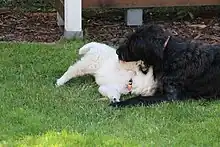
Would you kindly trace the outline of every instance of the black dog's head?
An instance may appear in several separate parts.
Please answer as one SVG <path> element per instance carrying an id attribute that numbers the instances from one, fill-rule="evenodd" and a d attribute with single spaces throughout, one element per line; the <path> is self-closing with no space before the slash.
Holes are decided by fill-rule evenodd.
<path id="1" fill-rule="evenodd" d="M 119 47 L 116 52 L 118 56 L 119 60 L 126 61 L 126 62 L 133 61 L 143 60 L 149 64 L 153 64 L 156 62 L 158 62 L 163 59 L 163 54 L 164 44 L 170 35 L 169 33 L 164 31 L 163 28 L 157 25 L 148 25 L 138 29 L 128 37 L 126 41 L 121 45 Z"/>

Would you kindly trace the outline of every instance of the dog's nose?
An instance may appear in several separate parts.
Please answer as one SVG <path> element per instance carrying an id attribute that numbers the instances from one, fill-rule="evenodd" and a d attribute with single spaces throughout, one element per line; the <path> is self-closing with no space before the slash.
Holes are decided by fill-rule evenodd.
<path id="1" fill-rule="evenodd" d="M 119 50 L 117 48 L 116 53 L 118 56 L 119 54 Z"/>

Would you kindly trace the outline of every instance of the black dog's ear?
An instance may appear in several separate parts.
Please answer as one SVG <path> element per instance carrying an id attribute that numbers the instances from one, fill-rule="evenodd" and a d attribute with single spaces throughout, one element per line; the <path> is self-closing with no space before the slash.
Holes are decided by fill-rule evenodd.
<path id="1" fill-rule="evenodd" d="M 163 60 L 163 49 L 164 51 L 163 45 L 162 47 L 158 47 L 153 50 L 154 51 L 154 55 L 160 59 L 161 60 Z"/>
<path id="2" fill-rule="evenodd" d="M 168 43 L 171 35 L 168 31 L 161 26 L 163 25 L 158 25 L 154 24 L 156 25 L 149 25 L 147 29 L 145 30 L 145 34 L 148 34 L 148 36 L 146 37 L 150 43 L 151 47 L 151 54 L 152 52 L 153 56 L 155 56 L 162 60 L 163 59 L 164 51 L 165 50 Z"/>
<path id="3" fill-rule="evenodd" d="M 147 38 L 143 38 L 139 37 L 135 40 L 131 40 L 133 41 L 129 46 L 133 52 L 133 55 L 138 57 L 142 60 L 144 59 L 148 59 L 148 62 L 155 62 L 155 60 L 157 60 L 159 61 L 163 59 L 163 46 L 162 46 L 158 43 L 157 42 L 155 46 L 155 40 L 151 41 L 147 40 L 149 41 L 144 40 Z"/>
<path id="4" fill-rule="evenodd" d="M 148 57 L 151 63 L 152 61 L 152 64 L 156 64 L 157 62 L 161 62 L 163 59 L 163 48 L 158 46 L 154 48 L 149 50 L 149 52 L 150 52 Z"/>

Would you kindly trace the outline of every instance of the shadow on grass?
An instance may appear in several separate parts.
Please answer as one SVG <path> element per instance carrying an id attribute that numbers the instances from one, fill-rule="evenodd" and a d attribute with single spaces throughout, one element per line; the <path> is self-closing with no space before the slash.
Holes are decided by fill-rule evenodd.
<path id="1" fill-rule="evenodd" d="M 77 77 L 72 79 L 65 84 L 65 86 L 70 87 L 74 86 L 75 85 L 79 85 L 88 83 L 92 83 L 94 86 L 95 82 L 95 78 L 89 75 L 85 75 L 87 76 Z"/>

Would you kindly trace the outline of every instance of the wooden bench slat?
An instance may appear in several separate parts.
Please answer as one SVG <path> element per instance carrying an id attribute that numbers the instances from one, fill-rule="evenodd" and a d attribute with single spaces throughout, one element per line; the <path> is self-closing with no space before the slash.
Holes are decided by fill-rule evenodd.
<path id="1" fill-rule="evenodd" d="M 186 6 L 205 5 L 218 5 L 220 4 L 220 0 L 174 0 L 176 1 L 168 0 L 82 0 L 83 4 L 83 8 L 96 8 L 101 7 L 120 8 L 133 8 L 153 7 L 158 7 L 175 6 Z"/>
<path id="2" fill-rule="evenodd" d="M 220 0 L 177 0 L 173 1 L 169 0 L 130 0 L 82 0 L 82 7 L 85 8 L 98 8 L 102 7 L 117 8 L 135 8 L 154 7 L 158 7 L 177 6 L 193 6 L 212 5 L 220 5 Z M 56 8 L 57 10 L 60 14 L 63 19 L 64 17 L 64 0 L 56 0 Z"/>

